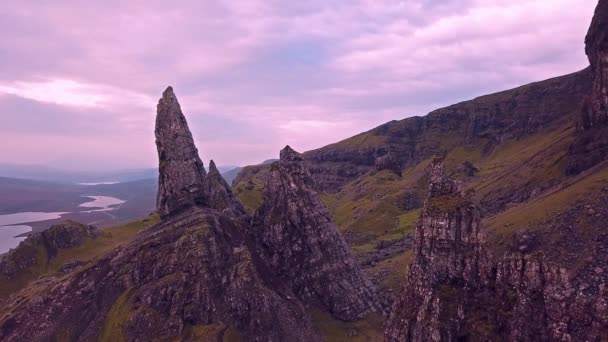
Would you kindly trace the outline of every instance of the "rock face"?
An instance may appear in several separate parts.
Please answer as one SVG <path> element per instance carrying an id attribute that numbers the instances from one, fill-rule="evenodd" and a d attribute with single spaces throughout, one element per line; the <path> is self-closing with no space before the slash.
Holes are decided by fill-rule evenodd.
<path id="1" fill-rule="evenodd" d="M 599 125 L 603 125 L 608 123 L 608 1 L 604 0 L 600 0 L 596 8 L 592 22 L 585 40 L 585 51 L 589 59 L 593 76 L 593 85 L 592 92 L 586 103 L 586 107 L 581 124 L 583 129 L 589 129 Z"/>
<path id="2" fill-rule="evenodd" d="M 428 195 L 415 234 L 414 259 L 408 270 L 404 287 L 394 306 L 385 330 L 385 341 L 450 341 L 473 340 L 537 341 L 559 341 L 600 340 L 608 337 L 608 294 L 603 285 L 588 292 L 578 292 L 570 283 L 566 271 L 546 263 L 542 254 L 520 255 L 508 255 L 498 260 L 493 259 L 486 250 L 484 235 L 480 225 L 479 212 L 473 194 L 463 192 L 459 183 L 444 176 L 442 161 L 436 161 L 431 165 Z"/>
<path id="3" fill-rule="evenodd" d="M 347 246 L 332 222 L 328 211 L 312 188 L 311 178 L 299 154 L 289 148 L 282 151 L 280 160 L 269 175 L 266 205 L 258 213 L 254 225 L 211 160 L 208 175 L 199 158 L 187 125 L 172 90 L 168 87 L 159 103 L 156 132 L 160 169 L 158 207 L 163 222 L 140 232 L 134 240 L 85 265 L 69 262 L 62 267 L 60 273 L 40 278 L 24 290 L 13 295 L 0 308 L 0 341 L 31 341 L 68 340 L 72 341 L 109 340 L 145 341 L 152 340 L 228 340 L 240 337 L 247 341 L 322 341 L 306 308 L 317 305 L 342 320 L 354 320 L 369 312 L 382 310 L 376 291 L 352 259 Z M 45 243 L 59 248 L 77 243 L 79 238 L 64 234 L 62 229 L 54 229 Z"/>
<path id="4" fill-rule="evenodd" d="M 603 130 L 608 123 L 608 1 L 600 0 L 596 8 L 592 22 L 585 40 L 585 51 L 588 57 L 593 80 L 590 95 L 586 97 L 581 112 L 577 127 L 577 136 L 570 149 L 570 159 L 568 165 L 568 173 L 577 174 L 605 160 L 608 153 L 608 138 Z"/>
<path id="5" fill-rule="evenodd" d="M 273 272 L 291 287 L 294 292 L 306 302 L 316 302 L 327 308 L 335 317 L 344 320 L 353 320 L 362 317 L 371 311 L 382 311 L 382 306 L 375 288 L 363 273 L 352 257 L 348 247 L 332 220 L 329 212 L 313 188 L 313 181 L 301 155 L 288 146 L 280 152 L 280 160 L 272 164 L 265 187 L 263 206 L 256 212 L 252 230 L 260 256 Z"/>
<path id="6" fill-rule="evenodd" d="M 160 217 L 164 218 L 171 214 L 194 205 L 206 203 L 205 192 L 204 193 L 206 173 L 181 108 L 173 91 L 172 87 L 167 87 L 158 103 L 155 134 L 159 160 L 159 182 L 157 198 L 157 207 Z"/>
<path id="7" fill-rule="evenodd" d="M 47 260 L 55 255 L 59 250 L 77 246 L 89 238 L 95 238 L 98 234 L 97 228 L 68 220 L 59 224 L 54 225 L 42 232 L 32 234 L 19 244 L 16 248 L 11 250 L 0 262 L 0 275 L 6 278 L 11 278 L 33 265 L 37 265 L 42 259 Z"/>
<path id="8" fill-rule="evenodd" d="M 103 257 L 92 266 L 71 274 L 67 279 L 52 278 L 30 290 L 36 292 L 28 299 L 9 302 L 6 309 L 10 314 L 0 320 L 0 340 L 7 341 L 79 340 L 88 341 L 103 337 L 113 340 L 124 338 L 131 341 L 144 341 L 182 336 L 188 327 L 207 326 L 220 323 L 222 330 L 234 330 L 250 341 L 288 340 L 293 341 L 315 341 L 320 339 L 313 330 L 303 307 L 290 290 L 269 279 L 261 279 L 241 231 L 240 222 L 229 218 L 211 209 L 192 208 L 179 214 L 173 215 L 162 223 L 146 231 L 143 236 Z"/>
<path id="9" fill-rule="evenodd" d="M 230 187 L 224 178 L 222 177 L 213 160 L 210 160 L 209 173 L 205 179 L 205 194 L 207 205 L 211 208 L 218 210 L 227 215 L 240 216 L 245 215 L 245 210 L 241 204 L 232 192 Z"/>

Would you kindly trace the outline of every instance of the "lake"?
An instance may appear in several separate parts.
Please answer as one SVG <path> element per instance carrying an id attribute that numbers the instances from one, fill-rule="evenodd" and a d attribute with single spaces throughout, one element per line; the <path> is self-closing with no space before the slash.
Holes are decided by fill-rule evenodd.
<path id="1" fill-rule="evenodd" d="M 0 227 L 0 254 L 7 253 L 10 249 L 15 247 L 22 241 L 26 238 L 26 236 L 20 237 L 15 236 L 31 231 L 31 227 L 22 225 L 16 225 L 10 226 Z"/>
<path id="2" fill-rule="evenodd" d="M 106 196 L 82 196 L 93 199 L 93 201 L 87 202 L 79 205 L 80 207 L 89 208 L 95 208 L 95 210 L 85 211 L 88 212 L 92 212 L 107 211 L 112 210 L 117 208 L 115 207 L 125 203 L 125 201 L 117 198 Z"/>
<path id="3" fill-rule="evenodd" d="M 31 231 L 31 227 L 21 224 L 24 223 L 35 222 L 51 220 L 60 218 L 65 214 L 70 212 L 22 212 L 19 213 L 0 215 L 0 254 L 6 253 L 12 248 L 16 247 L 26 237 L 15 237 Z M 124 200 L 108 196 L 82 196 L 92 200 L 79 205 L 80 207 L 93 209 L 84 212 L 112 211 L 125 202 Z"/>

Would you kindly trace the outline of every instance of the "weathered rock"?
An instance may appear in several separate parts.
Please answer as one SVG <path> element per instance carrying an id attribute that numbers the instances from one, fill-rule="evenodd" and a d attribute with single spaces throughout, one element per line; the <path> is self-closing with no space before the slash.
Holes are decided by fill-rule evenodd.
<path id="1" fill-rule="evenodd" d="M 585 51 L 588 57 L 593 80 L 591 92 L 585 99 L 578 122 L 576 139 L 571 146 L 567 172 L 571 174 L 577 174 L 605 160 L 608 153 L 608 136 L 604 133 L 608 122 L 608 1 L 600 0 L 596 8 L 594 16 L 585 40 Z"/>
<path id="2" fill-rule="evenodd" d="M 209 172 L 205 181 L 205 195 L 208 207 L 218 210 L 228 215 L 240 216 L 245 215 L 245 211 L 242 205 L 234 195 L 229 185 L 221 175 L 213 160 L 211 160 L 209 166 Z"/>
<path id="3" fill-rule="evenodd" d="M 193 327 L 209 326 L 220 327 L 223 335 L 228 330 L 248 341 L 321 341 L 303 304 L 293 290 L 276 276 L 258 256 L 252 253 L 254 242 L 249 233 L 250 220 L 213 163 L 207 176 L 199 158 L 187 125 L 172 90 L 168 87 L 159 103 L 156 132 L 160 169 L 158 208 L 163 217 L 163 223 L 143 230 L 133 241 L 121 246 L 85 267 L 81 267 L 62 277 L 46 277 L 9 299 L 0 310 L 0 341 L 93 340 L 127 340 L 132 341 L 167 340 L 184 338 Z M 54 244 L 70 243 L 74 239 L 63 238 Z M 67 265 L 66 270 L 71 270 L 73 265 Z"/>
<path id="4" fill-rule="evenodd" d="M 265 274 L 263 279 L 258 271 L 239 222 L 210 209 L 193 208 L 179 214 L 173 215 L 162 223 L 147 230 L 136 240 L 111 252 L 90 266 L 69 274 L 66 278 L 49 278 L 31 288 L 27 298 L 15 297 L 7 303 L 0 321 L 0 341 L 43 341 L 59 339 L 77 341 L 97 340 L 101 336 L 125 339 L 131 341 L 168 340 L 182 335 L 187 327 L 220 324 L 235 331 L 248 341 L 320 341 L 302 305 L 291 291 Z"/>
<path id="5" fill-rule="evenodd" d="M 376 158 L 375 163 L 376 171 L 389 170 L 393 171 L 397 175 L 401 176 L 401 165 L 399 160 L 391 153 L 386 154 L 386 155 Z"/>
<path id="6" fill-rule="evenodd" d="M 359 318 L 372 311 L 382 311 L 381 301 L 374 287 L 357 265 L 352 257 L 348 246 L 338 231 L 327 208 L 313 189 L 313 181 L 301 155 L 287 146 L 281 152 L 279 161 L 272 164 L 264 190 L 264 204 L 255 214 L 252 231 L 259 254 L 273 272 L 290 286 L 295 293 L 306 302 L 317 302 L 328 309 L 334 317 L 345 320 L 353 320 Z"/>
<path id="7" fill-rule="evenodd" d="M 186 121 L 172 87 L 167 87 L 158 103 L 155 134 L 159 160 L 159 183 L 157 199 L 157 209 L 161 218 L 165 218 L 171 214 L 197 204 L 202 205 L 206 203 L 205 192 L 204 194 L 206 173 Z"/>
<path id="8" fill-rule="evenodd" d="M 31 266 L 37 265 L 41 261 L 45 261 L 56 255 L 59 250 L 74 247 L 79 245 L 87 239 L 97 237 L 99 233 L 95 226 L 85 225 L 69 220 L 52 226 L 48 229 L 42 232 L 31 234 L 15 248 L 10 251 L 0 262 L 0 275 L 7 278 L 11 278 L 19 274 Z"/>
<path id="9" fill-rule="evenodd" d="M 570 284 L 566 271 L 545 262 L 542 254 L 512 254 L 495 261 L 486 251 L 484 235 L 480 225 L 479 212 L 472 193 L 464 193 L 459 184 L 443 175 L 443 164 L 436 160 L 432 166 L 428 195 L 415 234 L 414 259 L 407 272 L 406 283 L 394 306 L 385 330 L 385 341 L 450 341 L 473 340 L 536 341 L 564 341 L 599 340 L 606 337 L 608 329 L 608 294 L 603 287 L 599 286 L 591 296 L 577 291 Z"/>
<path id="10" fill-rule="evenodd" d="M 585 109 L 581 123 L 582 129 L 590 129 L 598 125 L 604 125 L 608 123 L 608 1 L 604 0 L 600 0 L 596 8 L 594 16 L 585 40 L 585 51 L 589 59 L 593 76 L 593 86 L 591 95 L 587 98 Z"/>

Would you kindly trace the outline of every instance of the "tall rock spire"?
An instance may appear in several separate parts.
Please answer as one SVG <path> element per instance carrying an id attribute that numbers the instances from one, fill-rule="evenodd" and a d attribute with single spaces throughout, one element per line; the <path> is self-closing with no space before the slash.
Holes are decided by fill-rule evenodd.
<path id="1" fill-rule="evenodd" d="M 252 235 L 256 240 L 257 252 L 273 272 L 291 287 L 296 294 L 307 302 L 317 302 L 324 306 L 334 317 L 344 320 L 351 320 L 359 318 L 371 311 L 382 311 L 382 306 L 376 290 L 355 262 L 346 243 L 338 231 L 327 208 L 313 189 L 313 181 L 301 155 L 288 146 L 280 152 L 280 161 L 273 163 L 265 185 L 263 206 L 257 211 L 253 221 Z"/>
<path id="2" fill-rule="evenodd" d="M 204 204 L 206 200 L 204 191 L 205 185 L 206 173 L 185 118 L 171 86 L 169 86 L 164 92 L 157 106 L 157 112 L 155 133 L 159 160 L 159 182 L 157 198 L 157 209 L 161 217 L 164 218 L 180 210 L 196 204 Z"/>

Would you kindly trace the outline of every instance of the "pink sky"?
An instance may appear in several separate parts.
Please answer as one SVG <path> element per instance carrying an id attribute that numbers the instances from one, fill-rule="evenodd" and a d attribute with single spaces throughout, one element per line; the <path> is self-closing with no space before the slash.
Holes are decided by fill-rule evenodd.
<path id="1" fill-rule="evenodd" d="M 219 165 L 247 165 L 278 156 L 278 150 L 288 143 L 301 152 L 323 146 L 395 119 L 424 114 L 433 109 L 495 91 L 580 70 L 588 65 L 584 50 L 584 37 L 596 4 L 596 0 L 444 0 L 312 0 L 302 4 L 277 0 L 207 1 L 176 2 L 158 1 L 109 1 L 97 3 L 74 1 L 0 3 L 0 154 L 4 163 L 48 164 L 61 167 L 113 169 L 156 166 L 153 128 L 156 104 L 167 84 L 173 86 L 185 112 L 203 160 L 214 159 Z"/>

